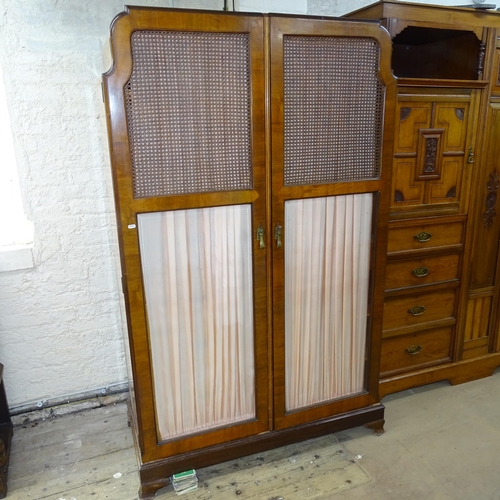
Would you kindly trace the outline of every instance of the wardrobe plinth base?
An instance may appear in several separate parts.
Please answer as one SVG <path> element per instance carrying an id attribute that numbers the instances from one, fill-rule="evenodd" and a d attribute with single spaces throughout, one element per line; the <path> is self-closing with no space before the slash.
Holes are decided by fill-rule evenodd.
<path id="1" fill-rule="evenodd" d="M 384 406 L 380 403 L 368 407 L 287 429 L 272 431 L 182 454 L 142 464 L 139 471 L 141 485 L 138 498 L 145 499 L 153 498 L 158 490 L 168 485 L 170 476 L 176 473 L 191 469 L 198 469 L 220 463 L 302 441 L 364 425 L 373 429 L 379 428 L 384 416 Z"/>

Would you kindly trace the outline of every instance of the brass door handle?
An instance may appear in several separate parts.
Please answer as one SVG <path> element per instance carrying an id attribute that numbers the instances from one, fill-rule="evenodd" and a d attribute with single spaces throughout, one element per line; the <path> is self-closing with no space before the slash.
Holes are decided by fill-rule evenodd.
<path id="1" fill-rule="evenodd" d="M 423 314 L 426 309 L 424 306 L 415 306 L 409 309 L 408 308 L 408 313 L 412 315 L 413 316 L 418 316 Z"/>
<path id="2" fill-rule="evenodd" d="M 423 267 L 419 267 L 417 268 L 412 270 L 412 273 L 415 277 L 420 278 L 424 277 L 428 275 L 430 271 L 428 268 Z"/>
<path id="3" fill-rule="evenodd" d="M 413 345 L 407 348 L 406 347 L 406 352 L 411 355 L 416 355 L 420 353 L 422 351 L 423 347 L 419 345 Z"/>
<path id="4" fill-rule="evenodd" d="M 417 234 L 414 237 L 415 240 L 421 243 L 424 243 L 430 240 L 433 234 L 425 232 L 421 232 Z"/>
<path id="5" fill-rule="evenodd" d="M 276 244 L 276 248 L 281 248 L 282 246 L 282 226 L 278 223 L 275 228 L 275 239 L 277 243 Z"/>
<path id="6" fill-rule="evenodd" d="M 473 147 L 471 146 L 470 145 L 468 152 L 468 158 L 467 162 L 470 164 L 473 164 L 475 161 L 475 156 L 473 151 Z"/>
<path id="7" fill-rule="evenodd" d="M 265 248 L 264 234 L 264 230 L 261 223 L 259 223 L 257 230 L 257 239 L 259 242 L 259 248 L 261 249 Z"/>

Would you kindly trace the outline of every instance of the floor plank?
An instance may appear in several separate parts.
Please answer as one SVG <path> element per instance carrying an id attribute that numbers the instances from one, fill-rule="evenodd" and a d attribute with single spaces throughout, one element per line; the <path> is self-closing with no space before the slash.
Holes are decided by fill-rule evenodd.
<path id="1" fill-rule="evenodd" d="M 106 496 L 100 496 L 96 498 L 106 498 L 117 489 L 123 494 L 128 489 L 130 494 L 129 498 L 135 498 L 138 490 L 137 465 L 134 454 L 127 449 L 84 460 L 69 465 L 57 466 L 50 466 L 33 474 L 25 475 L 19 475 L 13 478 L 9 478 L 9 491 L 19 493 L 24 492 L 26 498 L 48 499 L 69 497 L 82 498 L 91 498 L 93 493 L 104 492 Z"/>
<path id="2" fill-rule="evenodd" d="M 64 467 L 96 456 L 96 449 L 101 456 L 120 450 L 129 449 L 133 446 L 130 430 L 126 423 L 126 416 L 122 413 L 114 415 L 110 412 L 99 417 L 92 410 L 79 419 L 72 419 L 68 422 L 63 418 L 57 418 L 50 422 L 39 423 L 37 430 L 16 428 L 12 448 L 12 457 L 11 466 L 13 470 L 11 477 L 15 478 L 18 474 L 29 475 L 54 466 Z M 33 460 L 33 454 L 36 449 L 36 460 Z M 24 467 L 17 467 L 16 464 L 25 464 Z M 37 435 L 36 430 L 42 431 Z M 24 434 L 28 434 L 29 438 Z"/>
<path id="3" fill-rule="evenodd" d="M 188 496 L 192 499 L 205 500 L 216 498 L 236 498 L 259 500 L 270 498 L 301 498 L 305 499 L 324 498 L 324 494 L 337 492 L 369 481 L 368 475 L 361 469 L 356 461 L 343 447 L 333 434 L 301 443 L 280 448 L 264 453 L 235 460 L 198 471 L 199 489 Z M 166 493 L 169 487 L 162 489 Z"/>
<path id="4" fill-rule="evenodd" d="M 8 482 L 8 498 L 13 500 L 30 498 L 55 500 L 66 499 L 115 498 L 121 500 L 136 499 L 139 486 L 136 457 L 131 433 L 128 423 L 126 404 L 120 404 L 94 409 L 75 414 L 19 425 L 15 428 Z"/>
<path id="5" fill-rule="evenodd" d="M 500 442 L 500 370 L 492 377 L 453 387 L 441 384 L 416 389 L 386 398 L 386 433 L 380 437 L 361 427 L 198 470 L 199 490 L 181 497 L 186 500 L 363 500 L 472 500 L 498 500 L 500 488 L 497 459 Z M 126 403 L 61 416 L 36 422 L 29 420 L 15 427 L 9 474 L 7 500 L 35 499 L 44 500 L 136 500 L 139 486 L 135 452 L 127 422 Z M 156 500 L 173 500 L 178 498 L 171 485 L 158 492 Z"/>
<path id="6" fill-rule="evenodd" d="M 47 419 L 39 422 L 27 422 L 16 427 L 9 473 L 9 499 L 14 500 L 30 498 L 45 500 L 82 500 L 89 499 L 136 500 L 139 487 L 136 457 L 125 403 L 112 406 L 88 410 L 80 413 Z M 288 498 L 313 499 L 367 482 L 369 478 L 333 434 L 303 443 L 284 447 L 199 470 L 199 489 L 189 494 L 187 498 L 201 500 L 238 498 L 254 500 Z M 158 492 L 157 499 L 162 500 L 178 498 L 171 485 Z"/>

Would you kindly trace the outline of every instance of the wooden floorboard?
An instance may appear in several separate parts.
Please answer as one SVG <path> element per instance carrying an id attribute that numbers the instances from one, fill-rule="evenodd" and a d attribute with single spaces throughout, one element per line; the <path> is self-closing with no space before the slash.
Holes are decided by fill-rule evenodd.
<path id="1" fill-rule="evenodd" d="M 136 498 L 138 483 L 136 479 L 137 473 L 137 466 L 135 458 L 127 449 L 88 459 L 83 460 L 72 464 L 60 466 L 47 464 L 45 469 L 29 475 L 24 475 L 9 479 L 9 498 L 16 493 L 24 492 L 24 498 L 33 498 L 46 499 L 75 498 L 79 499 L 92 498 L 111 498 L 110 493 L 116 493 L 116 498 L 131 499 Z M 120 478 L 112 477 L 119 472 Z M 103 492 L 106 496 L 101 496 L 98 492 Z M 129 496 L 124 496 L 125 491 Z"/>
<path id="2" fill-rule="evenodd" d="M 28 421 L 15 427 L 8 484 L 8 499 L 73 500 L 101 499 L 116 500 L 136 500 L 139 487 L 136 458 L 131 431 L 128 425 L 126 403 L 121 403 L 36 422 Z M 187 500 L 230 499 L 238 498 L 255 500 L 302 499 L 324 499 L 344 490 L 366 483 L 371 480 L 333 434 L 331 435 L 198 470 L 199 489 L 182 497 Z M 158 500 L 178 498 L 171 485 L 157 492 Z"/>
<path id="3" fill-rule="evenodd" d="M 361 427 L 198 470 L 199 489 L 182 497 L 186 500 L 367 500 L 417 500 L 442 499 L 465 500 L 477 499 L 498 500 L 500 488 L 498 468 L 500 397 L 500 370 L 492 377 L 452 387 L 447 384 L 434 384 L 390 396 L 385 399 L 387 425 L 385 434 L 380 437 Z M 139 484 L 135 453 L 127 420 L 127 405 L 122 402 L 62 416 L 59 409 L 41 413 L 46 419 L 41 420 L 37 411 L 21 417 L 16 416 L 9 475 L 7 500 L 136 500 Z M 158 492 L 157 500 L 173 500 L 177 497 L 171 485 Z M 69 407 L 62 410 L 68 413 L 75 408 Z"/>
<path id="4" fill-rule="evenodd" d="M 137 465 L 131 432 L 128 426 L 126 404 L 121 404 L 95 409 L 38 422 L 30 422 L 15 427 L 8 481 L 8 499 L 74 499 L 81 500 L 94 498 L 99 499 L 103 498 L 122 500 L 136 499 L 138 488 Z"/>
<path id="5" fill-rule="evenodd" d="M 295 499 L 323 499 L 341 491 L 367 482 L 369 478 L 356 461 L 343 447 L 333 434 L 301 443 L 287 446 L 256 455 L 246 457 L 210 467 L 198 471 L 199 490 L 189 494 L 189 498 L 198 500 L 232 498 L 259 500 L 272 498 Z"/>
<path id="6" fill-rule="evenodd" d="M 44 434 L 43 440 L 35 439 L 31 442 L 25 440 L 17 442 L 17 432 L 15 436 L 16 444 L 13 444 L 13 458 L 12 467 L 18 461 L 22 463 L 30 463 L 34 450 L 40 458 L 32 464 L 33 472 L 53 465 L 64 466 L 95 457 L 97 449 L 100 455 L 105 455 L 115 451 L 126 449 L 132 447 L 132 441 L 129 430 L 125 428 L 118 429 L 114 428 L 112 420 L 107 424 L 102 423 L 101 428 L 97 427 L 90 428 L 82 422 L 81 428 L 70 433 L 62 432 L 58 433 L 54 428 L 54 432 Z M 24 472 L 15 468 L 20 473 Z"/>

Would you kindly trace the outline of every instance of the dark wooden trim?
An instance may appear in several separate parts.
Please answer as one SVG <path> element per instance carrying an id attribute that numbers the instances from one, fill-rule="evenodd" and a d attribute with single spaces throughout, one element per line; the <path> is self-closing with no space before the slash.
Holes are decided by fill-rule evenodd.
<path id="1" fill-rule="evenodd" d="M 481 89 L 486 88 L 489 83 L 487 80 L 459 80 L 447 79 L 449 80 L 441 79 L 419 78 L 398 78 L 398 87 L 418 87 L 441 88 L 451 88 L 455 89 L 459 88 L 470 89 Z"/>

